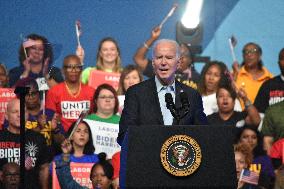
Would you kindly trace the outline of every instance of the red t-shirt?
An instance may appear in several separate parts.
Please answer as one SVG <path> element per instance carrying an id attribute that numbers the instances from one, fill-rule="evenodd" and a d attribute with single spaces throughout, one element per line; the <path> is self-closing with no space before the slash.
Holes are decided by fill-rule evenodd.
<path id="1" fill-rule="evenodd" d="M 284 164 L 284 138 L 282 139 L 281 139 L 277 141 L 273 144 L 271 149 L 270 152 L 270 157 L 273 158 L 278 159 L 282 159 L 282 163 Z"/>
<path id="2" fill-rule="evenodd" d="M 46 99 L 46 108 L 53 110 L 61 116 L 61 121 L 65 131 L 67 131 L 73 122 L 77 120 L 82 111 L 87 110 L 92 110 L 93 108 L 93 101 L 94 89 L 86 85 L 82 84 L 81 85 L 81 89 L 79 95 L 75 97 L 69 94 L 65 83 L 63 82 L 53 87 L 48 91 Z"/>
<path id="3" fill-rule="evenodd" d="M 120 167 L 120 152 L 121 151 L 117 152 L 112 156 L 112 164 L 114 169 L 114 173 L 113 178 L 114 179 L 119 177 Z"/>

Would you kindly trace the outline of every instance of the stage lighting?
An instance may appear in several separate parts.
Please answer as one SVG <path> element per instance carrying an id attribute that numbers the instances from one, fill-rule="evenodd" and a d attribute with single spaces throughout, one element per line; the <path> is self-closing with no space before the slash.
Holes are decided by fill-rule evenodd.
<path id="1" fill-rule="evenodd" d="M 192 53 L 196 54 L 200 54 L 202 51 L 201 43 L 203 38 L 203 27 L 201 22 L 200 21 L 200 13 L 202 8 L 203 2 L 203 0 L 189 0 L 187 3 L 185 11 L 181 20 L 181 21 L 177 22 L 176 29 L 176 38 L 178 43 L 184 43 L 189 45 L 194 52 Z"/>

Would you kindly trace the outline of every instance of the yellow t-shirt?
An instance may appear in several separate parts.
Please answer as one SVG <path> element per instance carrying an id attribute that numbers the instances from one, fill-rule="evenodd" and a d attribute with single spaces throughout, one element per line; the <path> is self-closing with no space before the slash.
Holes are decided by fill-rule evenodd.
<path id="1" fill-rule="evenodd" d="M 236 82 L 237 87 L 239 88 L 243 87 L 247 94 L 249 100 L 253 103 L 259 90 L 259 89 L 263 83 L 267 80 L 272 78 L 274 76 L 264 67 L 262 67 L 262 69 L 264 73 L 261 77 L 255 80 L 250 73 L 245 70 L 244 66 L 242 66 L 238 74 Z M 242 103 L 242 107 L 244 107 L 243 101 Z"/>

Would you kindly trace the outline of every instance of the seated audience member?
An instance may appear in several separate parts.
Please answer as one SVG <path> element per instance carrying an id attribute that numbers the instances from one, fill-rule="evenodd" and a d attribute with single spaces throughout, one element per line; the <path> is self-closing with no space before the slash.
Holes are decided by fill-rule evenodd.
<path id="1" fill-rule="evenodd" d="M 9 86 L 9 81 L 8 72 L 5 65 L 1 63 L 0 64 L 0 88 L 8 88 Z"/>
<path id="2" fill-rule="evenodd" d="M 92 102 L 94 91 L 94 89 L 86 85 L 82 84 L 80 80 L 82 69 L 82 65 L 80 59 L 75 55 L 69 55 L 64 58 L 63 65 L 63 71 L 65 78 L 65 82 L 59 83 L 61 84 L 56 85 L 49 90 L 46 97 L 46 108 L 50 109 L 59 114 L 65 132 L 67 131 L 72 123 L 78 119 L 82 111 L 87 111 L 92 109 Z"/>
<path id="3" fill-rule="evenodd" d="M 176 74 L 176 79 L 184 84 L 185 84 L 195 89 L 197 89 L 197 84 L 200 79 L 200 75 L 195 69 L 193 63 L 193 57 L 189 48 L 187 44 L 180 44 L 180 63 L 177 69 Z M 154 72 L 151 60 L 146 58 L 147 51 L 149 50 L 152 45 L 159 37 L 161 33 L 161 28 L 159 27 L 155 27 L 152 31 L 151 36 L 136 52 L 134 56 L 134 61 L 143 72 L 144 75 L 148 77 L 152 77 L 154 76 Z"/>
<path id="4" fill-rule="evenodd" d="M 237 137 L 238 142 L 241 144 L 245 144 L 249 146 L 252 152 L 253 156 L 253 160 L 250 166 L 250 170 L 257 172 L 264 176 L 263 177 L 261 181 L 262 184 L 265 185 L 269 186 L 273 180 L 275 176 L 273 167 L 272 162 L 269 156 L 266 155 L 266 151 L 263 150 L 263 137 L 258 131 L 256 128 L 249 126 L 244 126 Z"/>
<path id="5" fill-rule="evenodd" d="M 225 125 L 235 126 L 238 128 L 242 127 L 246 124 L 252 125 L 256 127 L 257 128 L 260 122 L 260 117 L 256 108 L 250 103 L 246 103 L 247 105 L 245 109 L 245 111 L 240 112 L 234 111 L 235 101 L 237 97 L 237 94 L 233 88 L 229 85 L 222 85 L 217 89 L 216 98 L 217 98 L 218 112 L 212 114 L 208 116 L 207 115 L 208 124 Z M 238 92 L 238 96 L 245 102 L 249 101 L 245 92 L 242 88 Z"/>
<path id="6" fill-rule="evenodd" d="M 117 94 L 114 88 L 110 85 L 106 84 L 101 84 L 96 90 L 93 98 L 94 102 L 94 108 L 93 110 L 94 114 L 91 114 L 86 117 L 86 119 L 94 120 L 103 122 L 119 124 L 120 116 L 116 115 L 118 111 L 119 102 L 118 101 Z"/>
<path id="7" fill-rule="evenodd" d="M 100 41 L 97 53 L 96 63 L 96 67 L 88 67 L 83 71 L 82 76 L 82 83 L 87 84 L 89 80 L 90 74 L 92 70 L 100 70 L 105 72 L 109 72 L 120 73 L 122 70 L 121 63 L 120 50 L 118 44 L 114 39 L 110 37 L 106 37 Z M 82 63 L 84 58 L 84 51 L 83 49 L 80 45 L 77 49 L 77 55 L 80 56 Z"/>
<path id="8" fill-rule="evenodd" d="M 207 116 L 213 113 L 218 111 L 217 101 L 216 96 L 217 89 L 219 88 L 219 85 L 230 84 L 231 82 L 227 75 L 229 73 L 225 64 L 221 62 L 216 61 L 212 61 L 212 62 L 206 64 L 203 68 L 201 74 L 201 79 L 198 86 L 198 89 L 202 97 L 204 112 Z M 237 111 L 242 111 L 242 109 L 238 100 L 236 100 L 235 103 L 234 110 Z"/>
<path id="9" fill-rule="evenodd" d="M 49 151 L 44 138 L 42 135 L 32 130 L 27 129 L 25 133 L 25 144 L 26 160 L 32 160 L 32 164 L 26 165 L 25 178 L 25 183 L 29 183 L 24 188 L 35 189 L 41 188 L 44 189 L 48 188 L 48 168 L 50 160 L 50 151 Z M 2 131 L 0 131 L 0 143 L 2 144 L 1 149 L 3 152 L 3 156 L 0 158 L 11 162 L 20 163 L 20 99 L 12 99 L 8 104 L 7 108 L 6 117 L 8 121 L 8 127 Z"/>
<path id="10" fill-rule="evenodd" d="M 129 65 L 125 67 L 121 73 L 121 74 L 119 82 L 118 95 L 125 95 L 126 92 L 129 87 L 131 87 L 131 86 L 141 82 L 142 80 L 143 82 L 143 77 L 141 73 L 139 68 L 133 65 Z"/>
<path id="11" fill-rule="evenodd" d="M 18 164 L 11 162 L 13 163 L 6 163 L 2 168 L 2 176 L 1 180 L 2 182 L 2 186 L 0 183 L 0 188 L 3 189 L 18 189 L 20 186 L 20 166 Z"/>
<path id="12" fill-rule="evenodd" d="M 260 46 L 258 44 L 250 42 L 245 45 L 243 49 L 243 62 L 240 68 L 234 69 L 234 74 L 236 77 L 236 84 L 237 88 L 239 88 L 243 87 L 247 94 L 250 101 L 253 103 L 260 87 L 261 87 L 262 83 L 269 79 L 270 79 L 274 76 L 263 66 L 263 63 L 261 59 L 262 54 L 262 50 Z"/>
<path id="13" fill-rule="evenodd" d="M 61 158 L 56 161 L 56 173 L 58 177 L 61 187 L 61 188 L 76 189 L 88 189 L 85 187 L 83 187 L 78 184 L 73 178 L 70 171 L 70 153 L 72 149 L 72 147 L 71 143 L 67 140 L 65 140 L 62 145 L 62 149 L 63 153 L 60 157 Z M 108 189 L 113 189 L 112 185 L 113 169 L 112 165 L 107 161 L 103 160 L 100 160 L 100 161 L 94 164 L 91 170 L 90 177 L 91 182 L 92 180 L 92 184 L 93 188 Z"/>
<path id="14" fill-rule="evenodd" d="M 60 69 L 56 67 L 52 66 L 53 60 L 53 53 L 52 46 L 46 38 L 42 36 L 35 34 L 31 34 L 26 37 L 27 41 L 22 43 L 19 50 L 19 58 L 20 66 L 11 69 L 9 73 L 9 82 L 10 86 L 14 86 L 15 83 L 20 79 L 30 77 L 36 79 L 36 78 L 45 77 L 48 84 L 51 87 L 58 83 L 63 81 L 63 77 L 62 77 Z"/>
<path id="15" fill-rule="evenodd" d="M 276 104 L 269 107 L 268 108 L 265 113 L 265 116 L 263 122 L 262 129 L 262 133 L 264 136 L 264 146 L 266 150 L 268 153 L 269 154 L 273 141 L 276 141 L 282 138 L 284 138 L 284 101 L 281 102 Z"/>
<path id="16" fill-rule="evenodd" d="M 260 113 L 264 114 L 267 108 L 272 105 L 280 102 L 284 100 L 284 49 L 283 47 L 279 53 L 278 63 L 280 70 L 281 74 L 275 77 L 264 82 L 261 86 L 255 100 L 254 104 Z"/>

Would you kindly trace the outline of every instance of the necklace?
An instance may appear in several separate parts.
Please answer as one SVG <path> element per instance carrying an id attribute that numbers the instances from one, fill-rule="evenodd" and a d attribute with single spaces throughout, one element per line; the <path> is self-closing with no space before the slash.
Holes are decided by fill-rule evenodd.
<path id="1" fill-rule="evenodd" d="M 81 91 L 81 83 L 80 81 L 79 90 L 76 92 L 74 94 L 68 86 L 66 82 L 65 81 L 65 85 L 68 92 L 71 97 L 76 98 L 78 97 Z"/>

